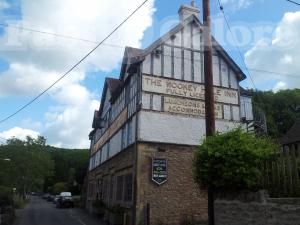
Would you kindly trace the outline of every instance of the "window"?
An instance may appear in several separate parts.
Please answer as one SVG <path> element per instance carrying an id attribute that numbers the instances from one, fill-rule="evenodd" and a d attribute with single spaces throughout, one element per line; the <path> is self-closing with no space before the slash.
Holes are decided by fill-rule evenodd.
<path id="1" fill-rule="evenodd" d="M 116 201 L 122 201 L 123 199 L 123 188 L 124 180 L 124 176 L 118 176 L 117 178 L 117 182 L 116 197 Z"/>
<path id="2" fill-rule="evenodd" d="M 127 132 L 127 136 L 128 140 L 127 138 L 127 144 L 130 145 L 132 143 L 131 138 L 132 140 L 132 120 L 128 122 L 127 127 L 128 128 Z"/>
<path id="3" fill-rule="evenodd" d="M 127 145 L 126 146 L 127 142 L 127 131 L 126 133 L 127 129 L 126 124 L 122 129 L 122 148 L 120 149 L 124 149 Z"/>
<path id="4" fill-rule="evenodd" d="M 132 174 L 129 174 L 125 176 L 124 192 L 124 201 L 127 202 L 131 202 L 132 200 L 132 178 L 133 178 Z"/>
<path id="5" fill-rule="evenodd" d="M 114 187 L 114 177 L 111 177 L 110 188 L 110 201 L 114 200 L 113 199 Z"/>

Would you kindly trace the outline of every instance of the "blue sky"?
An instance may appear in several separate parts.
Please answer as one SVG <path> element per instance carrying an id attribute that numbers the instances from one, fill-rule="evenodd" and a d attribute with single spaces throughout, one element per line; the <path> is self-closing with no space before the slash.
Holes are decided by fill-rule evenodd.
<path id="1" fill-rule="evenodd" d="M 82 112 L 85 107 L 95 107 L 100 99 L 105 76 L 118 77 L 123 49 L 108 47 L 104 47 L 97 50 L 94 56 L 79 69 L 73 81 L 66 80 L 60 87 L 39 99 L 35 103 L 4 123 L 0 124 L 0 136 L 7 138 L 12 134 L 22 138 L 25 134 L 44 134 L 51 144 L 68 147 L 82 147 L 87 146 L 87 132 L 73 131 L 72 124 L 66 116 L 73 110 L 77 112 L 78 118 L 73 118 L 75 122 L 84 117 L 91 117 L 92 108 L 86 113 Z M 281 49 L 277 43 L 283 42 L 280 32 L 276 33 L 276 28 L 280 29 L 294 37 L 298 35 L 299 25 L 298 20 L 300 7 L 283 0 L 274 1 L 268 0 L 221 0 L 225 12 L 234 31 L 241 42 L 246 38 L 242 36 L 248 32 L 251 37 L 240 48 L 242 55 L 246 57 L 247 67 L 272 71 L 296 74 L 299 68 L 292 66 L 293 59 L 297 56 L 293 47 Z M 47 86 L 43 81 L 46 77 L 51 81 L 56 74 L 61 74 L 65 71 L 91 48 L 91 44 L 74 42 L 71 49 L 63 50 L 64 44 L 54 50 L 45 47 L 46 37 L 30 32 L 21 32 L 16 30 L 8 35 L 13 29 L 4 28 L 0 26 L 0 46 L 11 41 L 12 37 L 19 37 L 23 45 L 29 39 L 43 39 L 43 45 L 28 45 L 36 42 L 28 42 L 25 50 L 0 48 L 0 82 L 7 82 L 0 89 L 0 119 L 5 117 L 27 102 L 41 90 Z M 60 33 L 64 32 L 64 26 L 70 25 L 72 32 L 63 34 L 98 41 L 111 30 L 113 26 L 106 26 L 101 15 L 107 13 L 100 8 L 98 15 L 93 18 L 86 13 L 81 20 L 80 9 L 83 5 L 78 5 L 78 13 L 74 10 L 68 10 L 70 0 L 66 1 L 65 6 L 61 5 L 59 1 L 54 1 L 53 5 L 48 5 L 47 1 L 39 1 L 32 5 L 29 0 L 22 2 L 15 0 L 0 0 L 0 22 L 19 26 L 21 21 L 24 27 Z M 117 32 L 112 39 L 106 42 L 137 47 L 145 48 L 176 24 L 178 19 L 177 12 L 181 4 L 189 4 L 190 1 L 182 0 L 154 0 L 154 5 L 150 4 L 136 20 L 129 23 L 126 31 Z M 236 62 L 243 67 L 243 63 L 235 47 L 227 42 L 229 34 L 216 0 L 213 0 L 211 7 L 212 17 L 214 25 L 213 31 L 217 38 Z M 286 88 L 296 88 L 299 83 L 299 78 L 258 73 L 251 71 L 255 85 L 259 89 L 264 90 Z M 134 6 L 140 4 L 141 0 L 118 0 L 118 15 L 107 19 L 115 24 L 123 19 Z M 81 3 L 90 10 L 98 7 L 112 7 L 114 1 L 104 0 L 92 0 Z M 65 87 L 75 90 L 74 96 L 63 97 Z M 77 91 L 82 96 L 81 103 L 76 104 L 75 98 Z M 83 120 L 85 129 L 90 129 L 90 119 Z M 253 88 L 252 83 L 247 80 L 241 84 L 245 87 Z M 226 40 L 219 40 L 217 32 L 224 28 L 222 35 Z M 56 38 L 53 43 L 65 43 L 68 40 Z M 71 141 L 75 134 L 79 136 L 80 141 L 76 142 Z M 256 34 L 259 29 L 269 31 L 264 34 Z M 61 129 L 71 130 L 69 135 L 62 133 Z M 71 14 L 60 18 L 59 12 Z M 32 73 L 37 73 L 28 81 L 25 76 L 30 77 Z M 55 8 L 63 7 L 57 13 L 53 12 Z M 287 12 L 291 12 L 284 21 L 284 16 Z M 82 22 L 81 26 L 75 26 L 77 21 Z M 53 124 L 50 120 L 61 121 Z M 19 130 L 11 131 L 18 126 Z M 200 6 L 200 1 L 198 0 L 196 5 Z M 97 9 L 90 14 L 97 13 Z M 86 34 L 82 30 L 83 24 Z M 114 10 L 109 13 L 113 16 Z M 73 20 L 77 15 L 79 19 Z M 63 23 L 58 23 L 63 18 Z M 38 84 L 33 84 L 36 79 Z M 91 30 L 95 29 L 95 35 Z"/>

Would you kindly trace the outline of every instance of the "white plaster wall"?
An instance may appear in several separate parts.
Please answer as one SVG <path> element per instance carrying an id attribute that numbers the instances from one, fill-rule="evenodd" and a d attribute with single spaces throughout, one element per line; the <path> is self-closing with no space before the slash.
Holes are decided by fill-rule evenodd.
<path id="1" fill-rule="evenodd" d="M 191 67 L 191 51 L 187 50 L 184 50 L 184 80 L 190 81 L 192 80 Z"/>
<path id="2" fill-rule="evenodd" d="M 221 61 L 221 72 L 222 86 L 225 87 L 229 87 L 228 74 L 229 76 L 228 71 L 228 67 L 226 63 L 225 64 L 224 60 L 220 59 Z"/>
<path id="3" fill-rule="evenodd" d="M 231 105 L 232 109 L 233 120 L 238 121 L 240 121 L 240 108 L 237 106 L 232 106 Z"/>
<path id="4" fill-rule="evenodd" d="M 191 28 L 192 28 L 191 24 L 187 24 L 183 29 L 184 35 L 184 47 L 189 48 L 191 48 Z"/>
<path id="5" fill-rule="evenodd" d="M 122 134 L 121 130 L 119 130 L 110 140 L 110 145 L 109 158 L 110 158 L 115 155 L 119 152 L 120 152 L 121 148 Z"/>
<path id="6" fill-rule="evenodd" d="M 130 133 L 128 133 L 129 139 L 128 137 L 129 141 L 128 139 L 128 145 L 132 144 L 132 142 L 133 144 L 135 140 L 135 136 L 136 124 L 135 126 L 136 122 L 136 116 L 133 116 L 131 121 L 128 124 L 129 127 L 130 125 Z"/>
<path id="7" fill-rule="evenodd" d="M 150 109 L 150 94 L 146 93 L 142 93 L 142 108 L 145 109 Z"/>
<path id="8" fill-rule="evenodd" d="M 173 115 L 150 112 L 141 111 L 139 114 L 139 139 L 143 141 L 148 141 L 169 143 L 180 144 L 193 145 L 197 145 L 201 143 L 205 134 L 205 122 L 204 118 L 195 118 Z M 220 132 L 224 132 L 237 127 L 239 123 L 221 120 L 216 120 L 216 129 Z"/>
<path id="9" fill-rule="evenodd" d="M 106 144 L 102 147 L 101 154 L 101 164 L 107 160 L 107 153 L 108 147 L 107 149 L 108 145 Z"/>
<path id="10" fill-rule="evenodd" d="M 102 152 L 98 151 L 95 156 L 95 167 L 96 167 L 100 165 L 100 161 L 101 153 Z"/>
<path id="11" fill-rule="evenodd" d="M 150 74 L 151 60 L 151 54 L 148 54 L 145 58 L 145 60 L 143 62 L 143 68 L 142 66 L 143 70 L 143 73 Z"/>
<path id="12" fill-rule="evenodd" d="M 160 76 L 161 74 L 161 56 L 162 58 L 161 54 L 158 55 L 154 54 L 153 59 L 153 74 L 156 75 Z M 161 48 L 159 47 L 156 49 L 161 50 Z"/>
<path id="13" fill-rule="evenodd" d="M 246 117 L 247 120 L 253 120 L 253 116 L 252 101 L 251 97 L 241 96 L 240 98 L 241 104 L 240 102 L 241 117 Z"/>
<path id="14" fill-rule="evenodd" d="M 194 53 L 194 81 L 197 82 L 201 82 L 202 71 L 201 70 L 201 53 L 195 52 Z"/>
<path id="15" fill-rule="evenodd" d="M 231 117 L 231 110 L 230 105 L 223 105 L 224 115 L 224 119 L 229 120 L 233 119 Z"/>
<path id="16" fill-rule="evenodd" d="M 180 46 L 181 48 L 181 31 L 180 31 L 176 33 L 174 41 L 174 45 L 176 46 Z"/>
<path id="17" fill-rule="evenodd" d="M 231 70 L 230 71 L 230 80 L 231 88 L 238 89 L 238 85 L 237 78 L 236 74 Z"/>
<path id="18" fill-rule="evenodd" d="M 121 130 L 122 136 L 121 149 L 125 149 L 123 148 L 127 147 L 127 124 L 125 124 L 122 128 Z"/>
<path id="19" fill-rule="evenodd" d="M 163 76 L 167 77 L 171 77 L 172 70 L 171 67 L 172 66 L 171 59 L 171 47 L 167 46 L 164 46 L 164 72 Z"/>
<path id="20" fill-rule="evenodd" d="M 181 57 L 181 49 L 177 48 L 174 48 L 174 78 L 177 79 L 181 79 L 181 69 L 182 71 L 181 64 L 182 64 Z"/>
<path id="21" fill-rule="evenodd" d="M 197 25 L 193 25 L 193 48 L 197 50 L 200 50 L 201 46 L 200 45 L 200 29 Z"/>
<path id="22" fill-rule="evenodd" d="M 162 100 L 162 96 L 160 95 L 153 94 L 153 110 L 160 111 L 161 111 Z"/>
<path id="23" fill-rule="evenodd" d="M 219 86 L 220 84 L 219 68 L 219 57 L 217 56 L 213 56 L 213 81 L 214 85 L 215 85 Z"/>

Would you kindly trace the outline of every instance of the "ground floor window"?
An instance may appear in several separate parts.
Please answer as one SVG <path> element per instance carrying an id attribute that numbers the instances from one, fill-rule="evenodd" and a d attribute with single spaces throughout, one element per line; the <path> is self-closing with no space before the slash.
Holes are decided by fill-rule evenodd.
<path id="1" fill-rule="evenodd" d="M 132 190 L 133 190 L 132 186 L 133 182 L 132 181 L 133 177 L 132 174 L 125 174 L 127 175 L 122 175 L 117 177 L 116 197 L 116 201 L 123 202 L 131 202 L 132 200 Z"/>

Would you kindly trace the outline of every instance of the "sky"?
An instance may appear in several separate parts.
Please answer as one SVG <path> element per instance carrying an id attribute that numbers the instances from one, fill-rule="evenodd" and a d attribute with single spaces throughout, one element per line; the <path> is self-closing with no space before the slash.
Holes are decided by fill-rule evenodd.
<path id="1" fill-rule="evenodd" d="M 0 120 L 13 113 L 45 89 L 69 69 L 82 57 L 87 53 L 138 6 L 144 1 L 142 0 L 42 0 L 37 1 L 27 0 L 0 0 Z M 58 147 L 73 148 L 89 148 L 88 134 L 91 130 L 91 126 L 94 110 L 99 108 L 104 80 L 106 76 L 118 78 L 125 45 L 144 49 L 178 23 L 178 10 L 181 4 L 190 4 L 190 0 L 150 0 L 140 10 L 101 46 L 65 78 L 40 98 L 28 107 L 8 120 L 0 124 L 0 143 L 6 139 L 12 137 L 23 139 L 28 135 L 32 136 L 43 135 L 47 139 L 47 143 Z M 300 65 L 297 60 L 300 49 L 300 7 L 285 0 L 220 0 L 229 23 L 231 32 L 229 31 L 219 7 L 217 0 L 211 0 L 211 6 L 213 35 L 245 73 L 248 78 L 240 84 L 246 88 L 278 91 L 282 89 L 297 88 L 300 84 Z M 39 33 L 26 30 L 26 28 L 78 38 L 78 40 Z M 200 9 L 200 18 L 202 18 L 202 10 L 201 1 L 197 0 L 196 4 Z M 253 81 L 249 77 L 249 72 Z"/>

